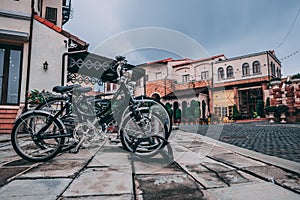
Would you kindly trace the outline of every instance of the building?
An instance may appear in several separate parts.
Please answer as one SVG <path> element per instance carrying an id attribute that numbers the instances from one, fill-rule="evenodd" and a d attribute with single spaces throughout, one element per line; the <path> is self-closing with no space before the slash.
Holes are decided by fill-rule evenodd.
<path id="1" fill-rule="evenodd" d="M 256 104 L 258 100 L 266 101 L 266 99 L 269 95 L 268 86 L 269 80 L 274 77 L 281 77 L 281 64 L 273 51 L 265 51 L 231 58 L 227 58 L 223 55 L 219 55 L 208 58 L 197 60 L 184 59 L 180 60 L 174 60 L 170 58 L 141 65 L 146 71 L 146 78 L 140 82 L 136 90 L 136 95 L 143 94 L 159 99 L 163 102 L 171 104 L 174 112 L 180 107 L 183 117 L 185 117 L 187 108 L 192 105 L 192 101 L 198 102 L 200 111 L 200 118 L 205 118 L 212 114 L 219 118 L 227 117 L 232 115 L 234 105 L 236 105 L 243 118 L 251 118 L 256 108 Z"/>
<path id="2" fill-rule="evenodd" d="M 89 44 L 61 28 L 69 20 L 71 11 L 71 0 L 28 0 L 24 1 L 12 0 L 6 0 L 0 2 L 0 132 L 9 132 L 13 122 L 17 114 L 26 103 L 27 92 L 34 89 L 51 91 L 54 85 L 65 84 L 67 79 L 67 65 L 63 64 L 67 58 L 63 56 L 69 54 L 75 51 L 86 51 Z"/>

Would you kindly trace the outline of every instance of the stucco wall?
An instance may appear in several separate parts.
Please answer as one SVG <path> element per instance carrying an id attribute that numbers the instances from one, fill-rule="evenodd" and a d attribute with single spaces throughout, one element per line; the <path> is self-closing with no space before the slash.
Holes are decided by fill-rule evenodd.
<path id="1" fill-rule="evenodd" d="M 41 90 L 43 89 L 52 91 L 53 86 L 61 84 L 62 62 L 62 57 L 63 53 L 67 51 L 67 49 L 64 42 L 67 38 L 53 30 L 40 23 L 35 20 L 34 25 L 32 47 L 31 66 L 30 73 L 30 84 L 29 82 L 30 89 L 36 89 Z M 43 64 L 46 60 L 48 63 L 48 69 L 46 70 L 43 69 Z"/>

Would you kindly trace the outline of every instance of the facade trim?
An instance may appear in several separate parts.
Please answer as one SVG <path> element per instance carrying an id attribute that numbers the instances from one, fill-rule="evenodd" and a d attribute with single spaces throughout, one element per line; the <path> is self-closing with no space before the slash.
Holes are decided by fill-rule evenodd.
<path id="1" fill-rule="evenodd" d="M 24 42 L 29 40 L 29 34 L 25 32 L 14 31 L 10 30 L 6 30 L 0 29 L 0 39 L 11 39 L 20 41 L 24 41 Z"/>
<path id="2" fill-rule="evenodd" d="M 23 20 L 30 21 L 31 16 L 30 15 L 30 14 L 23 13 L 19 12 L 9 11 L 1 9 L 0 10 L 0 17 L 5 17 L 17 19 Z"/>

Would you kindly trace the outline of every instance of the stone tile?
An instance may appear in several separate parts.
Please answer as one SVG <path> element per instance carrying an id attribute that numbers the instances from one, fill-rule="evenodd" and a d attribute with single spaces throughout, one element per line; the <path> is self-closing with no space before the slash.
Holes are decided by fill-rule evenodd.
<path id="1" fill-rule="evenodd" d="M 164 175 L 160 174 L 158 175 L 138 175 L 135 177 L 136 187 L 136 192 L 139 198 L 138 199 L 150 200 L 151 199 L 162 199 L 166 200 L 181 199 L 187 199 L 185 200 L 194 199 L 203 199 L 204 195 L 202 191 L 199 189 L 199 185 L 191 179 L 186 175 Z"/>
<path id="2" fill-rule="evenodd" d="M 300 176 L 297 174 L 289 172 L 277 167 L 273 166 L 255 166 L 257 167 L 253 167 L 245 168 L 246 172 L 250 172 L 255 174 L 258 176 L 268 180 L 272 182 L 275 182 L 280 185 L 291 189 L 297 192 L 300 192 Z"/>
<path id="3" fill-rule="evenodd" d="M 239 185 L 230 187 L 211 189 L 208 190 L 209 193 L 215 197 L 219 199 L 226 200 L 232 200 L 251 199 L 255 199 L 270 200 L 279 199 L 298 200 L 300 199 L 300 195 L 273 184 L 269 183 L 257 183 L 255 184 Z"/>
<path id="4" fill-rule="evenodd" d="M 41 200 L 39 199 L 48 200 L 52 200 L 57 199 L 58 195 L 60 195 L 65 189 L 71 181 L 71 179 L 37 179 L 33 180 L 15 180 L 6 185 L 1 188 L 0 189 L 0 199 L 11 200 L 20 200 L 18 199 L 27 200 Z"/>
<path id="5" fill-rule="evenodd" d="M 251 182 L 251 181 L 242 175 L 237 171 L 225 171 L 218 173 L 218 174 L 220 178 L 222 178 L 223 181 L 230 185 L 237 184 L 247 183 Z"/>
<path id="6" fill-rule="evenodd" d="M 218 162 L 213 163 L 209 162 L 202 162 L 201 164 L 212 171 L 216 172 L 220 173 L 218 172 L 222 172 L 231 171 L 235 169 L 231 167 L 222 163 L 216 163 Z"/>
<path id="7" fill-rule="evenodd" d="M 95 155 L 98 150 L 99 149 L 79 149 L 79 152 L 74 154 L 74 153 L 65 152 L 56 157 L 55 159 L 64 160 L 88 160 L 93 156 Z"/>
<path id="8" fill-rule="evenodd" d="M 22 167 L 4 167 L 0 168 L 0 187 L 7 183 L 8 181 L 8 179 L 12 179 L 15 176 L 22 172 L 27 170 L 28 169 L 30 168 L 28 167 L 24 167 L 24 166 Z"/>
<path id="9" fill-rule="evenodd" d="M 240 155 L 235 153 L 223 153 L 225 154 L 211 155 L 210 157 L 220 162 L 222 162 L 238 168 L 244 168 L 252 166 L 265 166 L 265 164 L 261 162 L 257 161 L 254 160 Z"/>
<path id="10" fill-rule="evenodd" d="M 187 151 L 188 152 L 183 152 L 177 153 L 179 152 L 174 152 L 174 160 L 181 165 L 182 164 L 197 164 L 202 162 L 200 161 L 202 161 L 204 157 L 196 153 Z"/>
<path id="11" fill-rule="evenodd" d="M 110 196 L 112 195 L 106 196 L 108 195 L 105 195 L 101 196 L 91 196 L 75 197 L 63 197 L 59 199 L 64 200 L 134 200 L 134 196 L 132 195 L 118 195 Z"/>
<path id="12" fill-rule="evenodd" d="M 60 177 L 75 177 L 76 174 L 86 165 L 86 161 L 84 160 L 65 160 L 56 159 L 49 161 L 42 164 L 30 170 L 21 176 L 21 178 L 39 178 L 39 177 L 43 178 L 47 177 L 51 178 Z"/>
<path id="13" fill-rule="evenodd" d="M 132 194 L 132 190 L 133 186 L 132 181 L 132 174 L 125 170 L 125 171 L 120 170 L 116 170 L 109 168 L 89 168 L 83 172 L 79 177 L 77 177 L 67 190 L 61 195 L 65 197 L 87 196 L 96 195 L 94 196 L 101 195 L 115 195 Z"/>
<path id="14" fill-rule="evenodd" d="M 129 154 L 127 153 L 111 153 L 99 151 L 88 165 L 88 167 L 102 167 L 106 166 L 123 167 L 131 167 L 131 162 L 129 159 Z"/>
<path id="15" fill-rule="evenodd" d="M 157 163 L 151 162 L 153 163 L 147 162 L 143 162 L 135 161 L 134 164 L 134 170 L 135 174 L 182 174 L 183 172 L 173 163 L 165 162 L 167 163 L 161 162 L 163 163 Z"/>
<path id="16" fill-rule="evenodd" d="M 220 179 L 216 173 L 212 172 L 191 172 L 191 175 L 206 188 L 213 188 L 224 187 L 228 187 L 228 186 L 225 182 Z"/>

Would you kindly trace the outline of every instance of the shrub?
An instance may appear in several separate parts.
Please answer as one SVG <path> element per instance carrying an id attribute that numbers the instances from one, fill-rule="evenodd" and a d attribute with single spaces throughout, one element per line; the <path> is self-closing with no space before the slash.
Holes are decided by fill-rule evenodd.
<path id="1" fill-rule="evenodd" d="M 257 100 L 256 107 L 256 111 L 258 116 L 262 117 L 263 115 L 264 107 L 263 109 L 263 104 L 264 104 L 262 100 Z"/>

